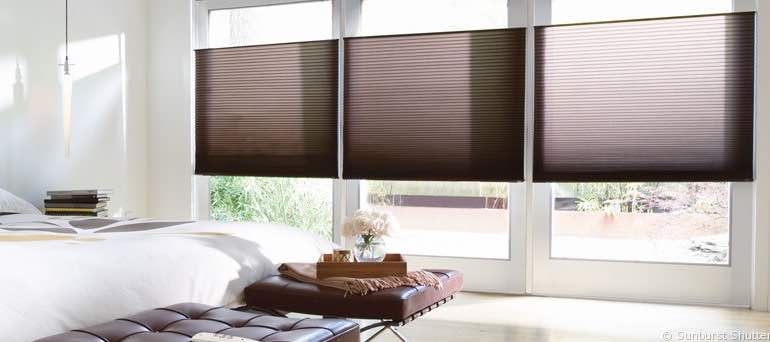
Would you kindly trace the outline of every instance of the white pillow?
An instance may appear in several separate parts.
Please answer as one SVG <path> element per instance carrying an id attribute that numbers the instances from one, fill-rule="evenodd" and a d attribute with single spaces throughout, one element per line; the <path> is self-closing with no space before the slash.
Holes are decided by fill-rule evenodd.
<path id="1" fill-rule="evenodd" d="M 0 213 L 8 213 L 29 214 L 40 215 L 41 213 L 35 206 L 28 202 L 0 188 Z"/>

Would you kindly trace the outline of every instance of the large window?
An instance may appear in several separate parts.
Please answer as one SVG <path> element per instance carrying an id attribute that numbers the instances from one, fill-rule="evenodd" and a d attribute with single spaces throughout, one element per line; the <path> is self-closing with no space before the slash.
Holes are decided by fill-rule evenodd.
<path id="1" fill-rule="evenodd" d="M 552 238 L 551 257 L 562 258 L 712 264 L 729 264 L 730 229 L 729 218 L 730 188 L 728 183 L 562 183 L 553 185 Z"/>
<path id="2" fill-rule="evenodd" d="M 248 221 L 284 224 L 317 233 L 327 238 L 332 239 L 333 195 L 333 179 L 278 178 L 266 177 L 234 177 L 216 176 L 209 179 L 210 211 L 209 215 L 212 220 L 233 221 Z M 332 1 L 312 1 L 265 6 L 215 10 L 209 11 L 208 32 L 208 44 L 210 48 L 263 44 L 329 39 L 333 38 L 332 27 Z"/>
<path id="3" fill-rule="evenodd" d="M 508 27 L 507 14 L 507 0 L 366 0 L 362 0 L 360 23 L 357 35 L 378 35 L 471 30 L 504 28 Z"/>
<path id="4" fill-rule="evenodd" d="M 508 184 L 483 182 L 389 181 L 362 181 L 362 195 L 367 205 L 394 213 L 401 226 L 400 234 L 389 242 L 389 249 L 406 254 L 419 255 L 505 259 L 509 257 L 509 237 Z M 507 0 L 362 0 L 359 25 L 355 34 L 363 36 L 507 28 L 508 24 Z"/>
<path id="5" fill-rule="evenodd" d="M 210 11 L 209 18 L 208 44 L 210 48 L 303 41 L 319 40 L 332 38 L 332 1 L 313 1 L 278 5 L 217 10 Z"/>
<path id="6" fill-rule="evenodd" d="M 551 219 L 551 257 L 604 260 L 712 264 L 730 264 L 730 183 L 561 183 L 552 185 L 553 205 Z M 637 1 L 633 0 L 549 0 L 548 24 L 557 24 L 695 15 L 732 12 L 734 0 L 682 0 L 678 1 L 658 0 Z"/>
<path id="7" fill-rule="evenodd" d="M 401 228 L 399 234 L 389 242 L 389 248 L 402 253 L 419 255 L 507 259 L 509 254 L 508 184 L 504 183 L 470 182 L 422 182 L 400 181 L 363 181 L 365 198 L 368 206 L 390 212 L 397 218 Z"/>

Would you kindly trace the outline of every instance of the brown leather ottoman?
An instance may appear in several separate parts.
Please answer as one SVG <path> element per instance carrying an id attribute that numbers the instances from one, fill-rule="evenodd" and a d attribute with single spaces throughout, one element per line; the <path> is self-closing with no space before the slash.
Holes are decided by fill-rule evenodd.
<path id="1" fill-rule="evenodd" d="M 218 333 L 264 341 L 280 341 L 359 342 L 359 325 L 350 321 L 335 319 L 294 319 L 273 316 L 266 313 L 253 311 L 245 312 L 191 303 L 186 303 L 143 312 L 136 315 L 85 329 L 77 330 L 41 339 L 36 342 L 189 342 L 191 337 L 201 332 Z"/>
<path id="2" fill-rule="evenodd" d="M 444 286 L 441 290 L 426 286 L 394 288 L 380 291 L 364 296 L 348 295 L 342 290 L 297 281 L 280 275 L 272 276 L 251 285 L 245 289 L 246 301 L 248 306 L 261 309 L 321 315 L 328 317 L 338 317 L 382 320 L 383 322 L 367 326 L 361 329 L 362 332 L 377 327 L 383 327 L 370 340 L 386 329 L 393 331 L 401 340 L 406 339 L 392 327 L 402 326 L 452 299 L 455 293 L 462 289 L 463 279 L 461 272 L 450 270 L 427 270 L 439 276 Z"/>

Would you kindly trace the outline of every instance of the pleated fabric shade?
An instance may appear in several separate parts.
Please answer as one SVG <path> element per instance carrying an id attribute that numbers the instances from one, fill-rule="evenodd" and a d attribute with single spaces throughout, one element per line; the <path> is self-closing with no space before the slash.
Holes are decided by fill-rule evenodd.
<path id="1" fill-rule="evenodd" d="M 345 40 L 345 77 L 343 177 L 349 179 L 487 181 L 522 181 L 523 176 L 525 48 L 526 38 L 525 28 L 496 30 L 351 38 Z"/>
<path id="2" fill-rule="evenodd" d="M 337 117 L 338 111 L 338 40 L 196 50 L 196 125 L 195 173 L 205 175 L 277 176 L 284 177 L 338 177 Z"/>
<path id="3" fill-rule="evenodd" d="M 754 20 L 754 13 L 731 14 L 588 24 L 536 27 L 536 83 L 533 180 L 539 182 L 602 181 L 749 181 L 753 178 Z"/>

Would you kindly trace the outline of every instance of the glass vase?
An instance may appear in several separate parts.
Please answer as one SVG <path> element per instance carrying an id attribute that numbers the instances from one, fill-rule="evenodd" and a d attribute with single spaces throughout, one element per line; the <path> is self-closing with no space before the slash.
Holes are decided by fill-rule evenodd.
<path id="1" fill-rule="evenodd" d="M 386 254 L 384 241 L 381 237 L 370 235 L 359 235 L 356 240 L 355 247 L 355 257 L 358 262 L 380 262 L 384 260 Z"/>

